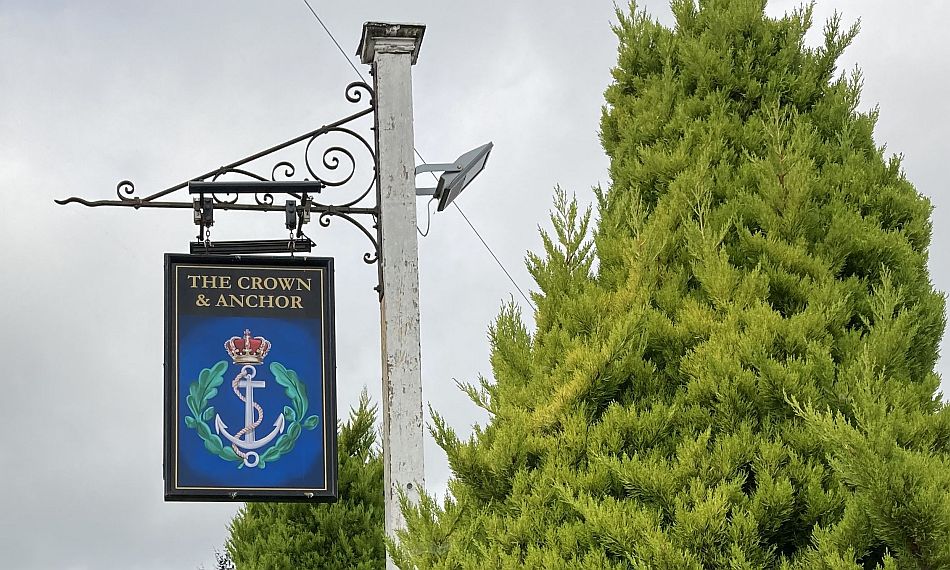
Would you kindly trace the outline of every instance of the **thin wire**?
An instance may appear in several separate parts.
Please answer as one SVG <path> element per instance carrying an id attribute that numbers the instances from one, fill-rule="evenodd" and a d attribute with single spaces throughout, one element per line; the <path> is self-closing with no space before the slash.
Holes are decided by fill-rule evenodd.
<path id="1" fill-rule="evenodd" d="M 431 209 L 431 205 L 435 200 L 434 196 L 426 203 L 427 219 L 427 228 L 424 234 L 417 224 L 417 231 L 422 237 L 426 237 L 431 229 L 431 220 L 432 214 Z"/>
<path id="2" fill-rule="evenodd" d="M 502 263 L 494 253 L 479 233 L 471 222 L 458 205 L 458 203 L 453 201 L 452 203 L 468 224 L 469 226 L 476 235 L 517 290 L 533 310 L 537 311 L 537 309 L 518 285 Z"/>
<path id="3" fill-rule="evenodd" d="M 496 255 L 469 219 L 460 208 L 457 202 L 453 202 L 454 206 L 484 246 L 515 288 L 521 295 L 532 309 L 536 311 L 537 309 L 529 298 L 519 286 L 504 265 Z M 305 4 L 335 45 L 341 54 L 356 74 L 365 82 L 368 82 L 343 49 L 332 33 L 313 8 L 308 0 L 303 0 Z M 434 198 L 427 204 L 427 212 L 429 212 L 429 220 L 427 230 L 423 234 L 417 224 L 417 231 L 425 238 L 431 228 L 431 211 L 429 206 Z M 423 164 L 429 164 L 414 146 L 413 151 Z M 437 182 L 438 179 L 433 172 L 429 172 Z"/>
<path id="4" fill-rule="evenodd" d="M 303 0 L 313 15 L 323 28 L 344 58 L 357 75 L 365 82 L 367 82 L 365 78 L 346 53 L 341 46 L 332 33 L 324 23 L 311 5 L 308 0 Z"/>

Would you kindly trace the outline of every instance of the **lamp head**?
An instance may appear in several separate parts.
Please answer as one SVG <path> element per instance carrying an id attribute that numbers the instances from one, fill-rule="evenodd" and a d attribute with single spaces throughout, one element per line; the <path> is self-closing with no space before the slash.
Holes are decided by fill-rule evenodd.
<path id="1" fill-rule="evenodd" d="M 489 142 L 463 154 L 454 161 L 457 170 L 446 171 L 440 176 L 434 196 L 438 201 L 438 211 L 443 211 L 485 167 L 489 155 L 493 147 L 493 143 Z"/>

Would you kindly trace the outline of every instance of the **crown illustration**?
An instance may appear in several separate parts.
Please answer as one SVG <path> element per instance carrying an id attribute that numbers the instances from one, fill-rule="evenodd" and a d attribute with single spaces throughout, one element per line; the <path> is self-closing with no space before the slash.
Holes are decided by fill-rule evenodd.
<path id="1" fill-rule="evenodd" d="M 261 364 L 269 351 L 271 347 L 271 342 L 262 337 L 251 337 L 250 329 L 245 329 L 243 338 L 236 336 L 230 338 L 224 345 L 225 348 L 235 364 Z"/>

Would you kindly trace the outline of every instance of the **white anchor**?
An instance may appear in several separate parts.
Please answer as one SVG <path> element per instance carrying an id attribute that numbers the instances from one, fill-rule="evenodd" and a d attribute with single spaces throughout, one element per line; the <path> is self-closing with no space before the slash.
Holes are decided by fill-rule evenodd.
<path id="1" fill-rule="evenodd" d="M 282 412 L 273 424 L 274 428 L 265 438 L 256 439 L 255 430 L 263 419 L 263 411 L 259 405 L 254 402 L 254 388 L 266 388 L 266 382 L 253 380 L 256 374 L 256 368 L 251 365 L 245 365 L 232 385 L 236 394 L 245 402 L 245 424 L 243 429 L 238 432 L 238 436 L 231 435 L 227 430 L 227 426 L 217 413 L 215 419 L 215 429 L 218 434 L 224 436 L 236 447 L 249 451 L 238 454 L 243 457 L 244 465 L 248 467 L 256 467 L 259 462 L 259 455 L 254 450 L 266 445 L 273 440 L 276 436 L 284 431 L 285 425 L 285 419 Z M 254 416 L 255 407 L 260 416 L 255 422 Z M 245 388 L 243 397 L 236 388 Z"/>

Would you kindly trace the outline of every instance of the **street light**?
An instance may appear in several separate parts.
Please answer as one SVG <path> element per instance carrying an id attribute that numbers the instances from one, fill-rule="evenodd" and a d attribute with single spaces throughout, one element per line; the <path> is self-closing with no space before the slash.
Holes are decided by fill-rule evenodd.
<path id="1" fill-rule="evenodd" d="M 472 181 L 485 167 L 488 157 L 493 147 L 493 143 L 489 142 L 463 154 L 451 163 L 435 164 L 423 164 L 415 168 L 415 174 L 443 171 L 435 188 L 416 188 L 416 196 L 432 196 L 439 201 L 437 211 L 443 211 Z"/>

